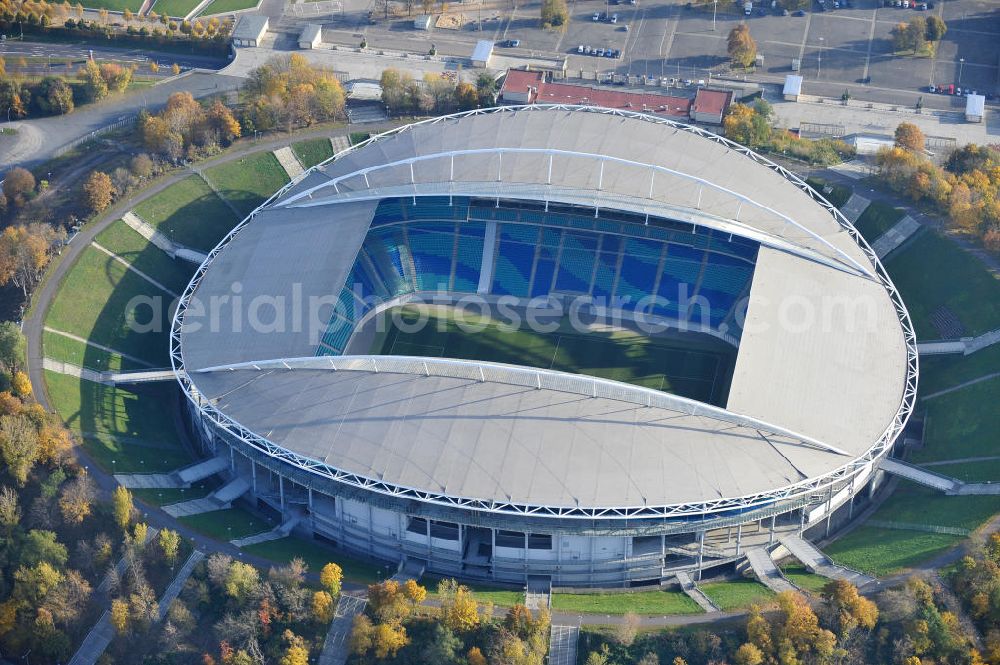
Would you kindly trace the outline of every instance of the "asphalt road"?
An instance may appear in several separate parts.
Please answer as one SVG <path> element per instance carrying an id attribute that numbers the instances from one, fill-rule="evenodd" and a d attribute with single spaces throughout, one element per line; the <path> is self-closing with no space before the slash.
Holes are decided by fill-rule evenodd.
<path id="1" fill-rule="evenodd" d="M 178 54 L 167 52 L 157 52 L 141 49 L 106 47 L 94 47 L 85 45 L 44 42 L 34 42 L 9 39 L 0 42 L 0 56 L 7 60 L 8 68 L 20 57 L 48 57 L 54 61 L 69 59 L 79 60 L 88 58 L 92 52 L 94 58 L 100 60 L 112 60 L 125 63 L 133 63 L 148 69 L 148 63 L 154 61 L 167 68 L 174 62 L 184 69 L 198 68 L 205 69 L 218 69 L 228 64 L 228 59 L 200 55 Z"/>
<path id="2" fill-rule="evenodd" d="M 153 111 L 160 108 L 174 92 L 187 91 L 197 98 L 237 89 L 243 79 L 211 73 L 190 72 L 147 89 L 120 96 L 113 96 L 99 103 L 80 107 L 69 115 L 13 122 L 9 126 L 17 131 L 12 135 L 0 135 L 0 172 L 16 165 L 32 167 L 52 158 L 61 147 L 91 132 L 107 126 L 120 119 L 133 115 L 143 108 Z"/>

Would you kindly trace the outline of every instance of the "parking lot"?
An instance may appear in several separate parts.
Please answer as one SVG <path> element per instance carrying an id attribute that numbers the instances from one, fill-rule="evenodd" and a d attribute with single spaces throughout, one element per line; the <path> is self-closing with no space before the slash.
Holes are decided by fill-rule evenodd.
<path id="1" fill-rule="evenodd" d="M 720 0 L 714 18 L 711 4 L 686 8 L 684 3 L 661 0 L 637 0 L 634 6 L 623 0 L 569 0 L 570 21 L 564 31 L 546 30 L 539 27 L 540 0 L 519 4 L 460 4 L 467 23 L 457 30 L 434 29 L 429 32 L 413 31 L 411 19 L 391 19 L 370 25 L 349 10 L 332 20 L 324 34 L 343 35 L 344 41 L 357 40 L 363 33 L 370 46 L 419 52 L 434 43 L 439 53 L 466 57 L 477 39 L 520 40 L 517 47 L 497 50 L 525 56 L 566 56 L 570 76 L 614 73 L 698 80 L 729 73 L 725 40 L 731 28 L 746 20 L 764 64 L 747 78 L 779 83 L 798 59 L 808 89 L 837 98 L 847 88 L 855 98 L 870 97 L 896 103 L 913 103 L 916 94 L 933 95 L 925 91 L 928 85 L 954 84 L 988 93 L 997 93 L 1000 32 L 1000 7 L 994 0 L 940 0 L 926 11 L 881 6 L 881 0 L 854 0 L 851 8 L 832 9 L 833 0 L 826 0 L 827 11 L 820 11 L 817 0 L 800 16 L 782 16 L 780 6 L 772 9 L 770 0 L 755 2 L 752 16 L 744 17 L 742 1 Z M 949 27 L 935 57 L 918 58 L 893 54 L 890 38 L 891 27 L 915 16 L 941 15 Z M 618 59 L 579 54 L 579 46 L 622 51 Z M 348 6 L 376 8 L 376 0 L 348 0 Z M 593 19 L 595 14 L 617 14 L 617 23 Z M 905 102 L 893 100 L 893 91 L 906 91 Z M 943 104 L 948 100 L 924 100 Z"/>

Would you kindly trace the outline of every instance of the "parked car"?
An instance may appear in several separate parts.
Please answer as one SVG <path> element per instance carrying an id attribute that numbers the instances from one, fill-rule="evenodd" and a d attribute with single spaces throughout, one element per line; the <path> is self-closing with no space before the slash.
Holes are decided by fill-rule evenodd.
<path id="1" fill-rule="evenodd" d="M 610 21 L 612 24 L 616 24 L 618 20 L 618 14 L 616 13 L 611 16 Z"/>
<path id="2" fill-rule="evenodd" d="M 792 15 L 796 17 L 803 17 L 806 15 L 805 11 L 800 9 L 800 10 L 795 11 Z"/>
<path id="3" fill-rule="evenodd" d="M 582 54 L 585 53 L 585 46 L 581 44 L 581 45 L 578 46 L 577 52 L 578 54 Z"/>
<path id="4" fill-rule="evenodd" d="M 520 44 L 520 40 L 516 39 L 507 39 L 509 40 L 504 40 L 498 43 L 498 46 L 505 48 L 517 48 Z"/>
<path id="5" fill-rule="evenodd" d="M 598 12 L 594 12 L 592 19 L 595 23 L 596 22 L 600 21 L 600 16 L 602 15 Z"/>

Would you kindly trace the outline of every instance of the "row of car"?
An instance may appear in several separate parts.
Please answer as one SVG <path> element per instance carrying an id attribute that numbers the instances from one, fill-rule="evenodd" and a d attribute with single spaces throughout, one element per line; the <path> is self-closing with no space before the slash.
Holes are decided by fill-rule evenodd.
<path id="1" fill-rule="evenodd" d="M 590 55 L 598 57 L 603 57 L 619 59 L 622 57 L 620 49 L 604 48 L 593 48 L 588 45 L 579 45 L 577 49 L 577 54 Z"/>
<path id="2" fill-rule="evenodd" d="M 963 88 L 954 84 L 947 84 L 943 85 L 928 85 L 925 90 L 931 93 L 962 96 L 981 94 L 978 91 L 967 87 Z M 995 96 L 991 93 L 982 93 L 988 100 L 992 101 Z"/>
<path id="3" fill-rule="evenodd" d="M 934 8 L 934 3 L 930 1 L 925 2 L 913 0 L 883 0 L 883 6 L 907 9 L 911 8 L 919 11 L 923 11 Z"/>

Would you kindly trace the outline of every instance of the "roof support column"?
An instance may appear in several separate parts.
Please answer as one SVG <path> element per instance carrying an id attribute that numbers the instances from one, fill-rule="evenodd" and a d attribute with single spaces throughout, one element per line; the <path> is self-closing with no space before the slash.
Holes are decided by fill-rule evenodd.
<path id="1" fill-rule="evenodd" d="M 737 526 L 736 549 L 736 556 L 738 557 L 741 552 L 741 544 L 742 530 L 743 526 L 742 523 Z"/>
<path id="2" fill-rule="evenodd" d="M 701 581 L 702 575 L 702 568 L 705 539 L 705 531 L 700 531 L 697 535 L 699 546 L 697 561 L 696 581 Z"/>
<path id="3" fill-rule="evenodd" d="M 772 546 L 774 542 L 774 533 L 776 516 L 772 515 L 770 524 L 768 546 Z"/>
<path id="4" fill-rule="evenodd" d="M 280 506 L 282 514 L 284 514 L 285 507 L 284 484 L 284 476 L 279 474 L 279 496 Z"/>

